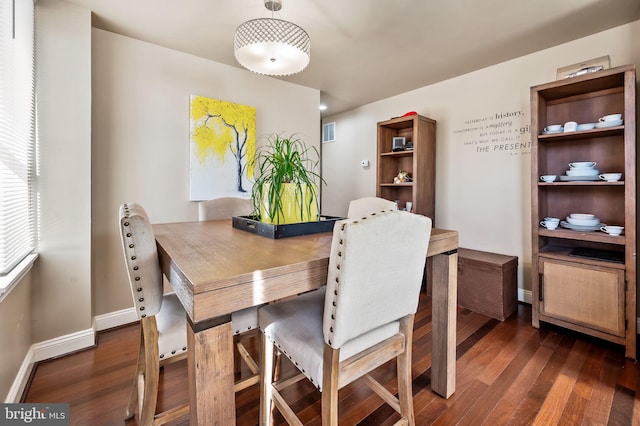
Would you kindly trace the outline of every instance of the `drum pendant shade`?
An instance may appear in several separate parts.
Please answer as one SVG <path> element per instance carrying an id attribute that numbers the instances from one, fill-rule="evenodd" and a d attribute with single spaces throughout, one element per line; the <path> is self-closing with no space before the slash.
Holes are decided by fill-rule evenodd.
<path id="1" fill-rule="evenodd" d="M 234 39 L 234 53 L 236 58 L 241 65 L 249 70 L 263 75 L 282 76 L 295 74 L 304 70 L 310 62 L 310 39 L 306 31 L 297 25 L 288 21 L 271 17 L 251 20 L 242 24 L 236 29 Z M 277 6 L 276 11 L 282 6 L 278 3 L 272 1 L 264 3 L 267 8 Z"/>

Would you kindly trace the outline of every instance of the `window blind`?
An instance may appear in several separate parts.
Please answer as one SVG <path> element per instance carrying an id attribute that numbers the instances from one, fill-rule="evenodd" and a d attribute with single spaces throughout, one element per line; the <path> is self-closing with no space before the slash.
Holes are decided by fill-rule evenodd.
<path id="1" fill-rule="evenodd" d="M 34 250 L 35 243 L 34 232 L 34 206 L 32 194 L 35 152 L 36 131 L 35 120 L 36 113 L 35 90 L 34 8 L 33 1 L 0 0 L 0 275 L 6 274 L 26 256 Z"/>

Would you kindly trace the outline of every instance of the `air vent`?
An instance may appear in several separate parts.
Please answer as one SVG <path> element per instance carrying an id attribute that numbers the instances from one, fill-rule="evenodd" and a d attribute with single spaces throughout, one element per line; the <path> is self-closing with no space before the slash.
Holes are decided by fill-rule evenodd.
<path id="1" fill-rule="evenodd" d="M 325 143 L 331 142 L 335 141 L 335 122 L 331 122 L 329 123 L 323 124 L 322 129 L 322 142 Z"/>

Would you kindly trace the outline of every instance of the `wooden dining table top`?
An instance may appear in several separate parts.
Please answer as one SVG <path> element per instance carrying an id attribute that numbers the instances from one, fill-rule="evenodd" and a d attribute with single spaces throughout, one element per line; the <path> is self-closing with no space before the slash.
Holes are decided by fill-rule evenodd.
<path id="1" fill-rule="evenodd" d="M 233 227 L 230 220 L 153 224 L 160 257 L 168 259 L 163 264 L 163 270 L 184 305 L 191 320 L 195 322 L 226 314 L 255 305 L 300 293 L 299 282 L 289 287 L 280 284 L 275 288 L 269 287 L 270 281 L 287 274 L 311 279 L 308 290 L 322 286 L 326 276 L 333 232 L 328 232 L 276 239 L 266 237 Z M 457 231 L 432 229 L 428 257 L 457 247 Z M 199 303 L 200 296 L 215 291 L 219 302 L 209 306 Z"/>

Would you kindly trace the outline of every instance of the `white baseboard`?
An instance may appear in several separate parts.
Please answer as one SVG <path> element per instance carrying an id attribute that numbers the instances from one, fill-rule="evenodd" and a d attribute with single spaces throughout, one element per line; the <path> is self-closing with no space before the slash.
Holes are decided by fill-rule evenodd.
<path id="1" fill-rule="evenodd" d="M 94 317 L 94 328 L 96 331 L 100 331 L 128 324 L 139 321 L 134 307 L 129 308 Z"/>
<path id="2" fill-rule="evenodd" d="M 518 289 L 518 301 L 529 304 L 532 304 L 532 291 L 530 290 L 526 290 L 519 288 Z"/>
<path id="3" fill-rule="evenodd" d="M 28 351 L 9 391 L 5 399 L 5 403 L 19 403 L 32 371 L 35 363 L 34 359 L 35 357 L 35 353 L 32 345 Z"/>
<path id="4" fill-rule="evenodd" d="M 15 403 L 19 401 L 26 386 L 32 371 L 36 362 L 64 355 L 76 351 L 90 347 L 95 345 L 95 333 L 93 328 L 85 330 L 37 343 L 31 345 L 25 357 L 6 398 L 5 402 L 10 403 Z"/>
<path id="5" fill-rule="evenodd" d="M 92 328 L 34 344 L 29 349 L 26 355 L 10 389 L 4 403 L 18 403 L 24 391 L 36 362 L 64 355 L 94 346 L 96 341 L 95 337 L 96 331 L 105 330 L 138 321 L 135 310 L 133 307 L 126 309 L 94 317 Z"/>
<path id="6" fill-rule="evenodd" d="M 35 354 L 34 359 L 36 362 L 60 356 L 83 349 L 94 346 L 95 344 L 95 330 L 91 328 L 55 338 L 32 345 Z"/>

